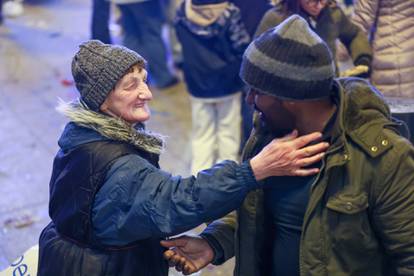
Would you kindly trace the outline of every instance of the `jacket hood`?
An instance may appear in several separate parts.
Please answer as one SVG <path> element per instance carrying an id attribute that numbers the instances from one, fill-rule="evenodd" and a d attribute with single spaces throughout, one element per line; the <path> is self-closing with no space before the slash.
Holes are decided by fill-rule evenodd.
<path id="1" fill-rule="evenodd" d="M 153 153 L 160 154 L 164 148 L 164 136 L 144 130 L 144 125 L 140 124 L 135 126 L 129 124 L 120 118 L 116 118 L 93 111 L 89 109 L 79 101 L 68 103 L 60 102 L 57 110 L 70 119 L 70 123 L 65 128 L 58 142 L 63 151 L 82 144 L 96 141 L 109 140 L 113 140 L 128 143 L 142 150 Z"/>
<path id="2" fill-rule="evenodd" d="M 227 1 L 222 3 L 217 4 L 203 5 L 194 5 L 191 0 L 185 0 L 185 13 L 189 21 L 198 25 L 203 26 L 207 26 L 212 24 L 217 21 L 219 17 L 221 17 L 224 11 L 228 8 L 229 4 Z"/>
<path id="3" fill-rule="evenodd" d="M 64 151 L 66 151 L 83 144 L 99 141 L 109 140 L 109 139 L 101 135 L 97 132 L 93 130 L 88 128 L 82 127 L 72 122 L 70 122 L 65 126 L 64 130 L 59 139 L 58 142 L 59 147 Z"/>
<path id="4" fill-rule="evenodd" d="M 350 131 L 354 131 L 369 123 L 376 122 L 381 122 L 385 123 L 391 121 L 391 115 L 390 110 L 382 94 L 373 86 L 363 79 L 355 78 L 344 78 L 342 79 L 338 79 L 338 81 L 346 92 L 346 97 L 344 103 L 344 116 L 345 128 Z"/>
<path id="5" fill-rule="evenodd" d="M 339 98 L 340 96 L 339 107 L 341 116 L 337 119 L 339 120 L 333 134 L 333 137 L 342 137 L 342 141 L 346 140 L 345 136 L 349 137 L 363 149 L 368 154 L 373 157 L 377 156 L 381 154 L 393 145 L 383 143 L 388 140 L 383 128 L 391 129 L 398 134 L 399 125 L 392 120 L 390 110 L 384 99 L 383 95 L 373 86 L 366 80 L 358 78 L 341 78 L 336 80 L 335 85 L 339 91 Z"/>
<path id="6" fill-rule="evenodd" d="M 217 35 L 228 25 L 229 20 L 236 21 L 241 19 L 240 11 L 234 4 L 227 2 L 219 4 L 200 6 L 192 5 L 190 0 L 186 1 L 181 4 L 177 11 L 176 22 L 180 22 L 191 32 L 199 36 L 206 37 L 212 37 Z M 213 7 L 218 6 L 220 7 Z"/>

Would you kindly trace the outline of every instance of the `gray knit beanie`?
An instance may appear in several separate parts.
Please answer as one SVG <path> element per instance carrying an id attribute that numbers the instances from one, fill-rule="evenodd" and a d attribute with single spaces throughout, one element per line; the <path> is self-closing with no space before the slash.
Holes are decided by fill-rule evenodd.
<path id="1" fill-rule="evenodd" d="M 93 111 L 99 111 L 100 107 L 108 95 L 114 88 L 116 84 L 127 72 L 134 64 L 140 64 L 145 67 L 145 60 L 137 53 L 125 47 L 121 46 L 105 44 L 97 40 L 91 40 L 81 44 L 79 50 L 72 59 L 72 74 L 77 88 L 81 96 L 81 100 Z"/>
<path id="2" fill-rule="evenodd" d="M 267 31 L 254 40 L 246 50 L 244 54 L 240 72 L 240 76 L 244 82 L 257 91 L 283 99 L 292 100 L 315 100 L 329 96 L 335 73 L 335 64 L 328 46 L 322 41 L 320 37 L 311 30 L 307 22 L 301 17 L 297 15 L 292 15 L 276 27 Z"/>

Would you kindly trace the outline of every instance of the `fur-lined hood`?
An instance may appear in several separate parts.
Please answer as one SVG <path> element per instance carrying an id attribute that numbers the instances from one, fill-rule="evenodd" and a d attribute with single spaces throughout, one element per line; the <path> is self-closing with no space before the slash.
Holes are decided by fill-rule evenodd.
<path id="1" fill-rule="evenodd" d="M 140 149 L 151 153 L 160 154 L 164 148 L 164 136 L 144 130 L 144 126 L 142 124 L 134 127 L 120 118 L 116 118 L 93 111 L 89 109 L 79 101 L 67 103 L 61 101 L 56 109 L 64 115 L 69 118 L 71 122 L 76 126 L 86 128 L 92 131 L 83 131 L 81 135 L 75 135 L 73 134 L 80 131 L 74 130 L 74 126 L 72 124 L 68 124 L 59 141 L 59 145 L 63 148 L 72 146 L 76 144 L 81 144 L 98 140 L 111 140 L 125 142 L 130 144 Z"/>

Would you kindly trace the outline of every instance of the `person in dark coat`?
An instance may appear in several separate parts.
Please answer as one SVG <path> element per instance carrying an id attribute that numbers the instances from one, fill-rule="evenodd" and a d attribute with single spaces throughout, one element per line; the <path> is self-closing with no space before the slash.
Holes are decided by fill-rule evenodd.
<path id="1" fill-rule="evenodd" d="M 106 0 L 93 0 L 92 5 L 91 31 L 91 38 L 99 40 L 106 44 L 110 44 L 112 40 L 111 39 L 109 28 L 110 12 L 110 5 L 111 3 Z"/>
<path id="2" fill-rule="evenodd" d="M 0 0 L 0 26 L 3 22 L 3 16 L 2 12 L 3 0 Z"/>
<path id="3" fill-rule="evenodd" d="M 303 146 L 320 138 L 321 134 L 315 133 L 295 139 L 297 132 L 276 140 L 250 160 L 239 164 L 233 161 L 224 161 L 194 176 L 186 177 L 174 176 L 160 169 L 158 164 L 159 156 L 163 149 L 163 136 L 144 130 L 143 123 L 151 117 L 148 102 L 153 98 L 146 82 L 147 74 L 145 60 L 137 53 L 124 47 L 104 44 L 94 39 L 82 44 L 72 61 L 72 73 L 81 98 L 71 103 L 62 103 L 58 109 L 70 119 L 58 142 L 60 149 L 55 157 L 50 184 L 49 214 L 52 220 L 41 233 L 39 240 L 38 276 L 65 275 L 111 276 L 136 275 L 166 276 L 168 272 L 167 262 L 162 258 L 163 250 L 160 244 L 161 239 L 186 231 L 204 222 L 214 220 L 237 208 L 249 191 L 262 188 L 258 181 L 272 175 L 307 175 L 316 173 L 320 170 L 307 166 L 321 159 L 328 143 L 320 143 L 303 148 Z"/>
<path id="4" fill-rule="evenodd" d="M 232 0 L 231 2 L 235 4 L 240 9 L 241 13 L 241 18 L 248 31 L 251 36 L 253 36 L 259 23 L 266 11 L 270 9 L 271 6 L 268 0 L 257 0 L 253 1 L 249 0 Z"/>

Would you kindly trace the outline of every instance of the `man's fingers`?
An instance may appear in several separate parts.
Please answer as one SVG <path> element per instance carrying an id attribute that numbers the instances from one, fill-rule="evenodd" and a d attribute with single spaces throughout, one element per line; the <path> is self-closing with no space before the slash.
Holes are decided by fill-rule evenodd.
<path id="1" fill-rule="evenodd" d="M 171 250 L 166 250 L 168 251 L 165 251 L 163 255 L 164 257 L 168 262 L 169 267 L 175 267 L 177 264 L 177 259 L 173 257 L 175 256 L 173 255 L 177 254 L 175 252 Z"/>
<path id="2" fill-rule="evenodd" d="M 199 269 L 191 262 L 186 262 L 183 268 L 183 274 L 185 275 L 189 275 L 198 271 Z"/>
<path id="3" fill-rule="evenodd" d="M 185 263 L 185 259 L 181 257 L 179 257 L 178 259 L 177 257 L 177 262 L 175 268 L 178 271 L 183 271 L 184 269 Z"/>
<path id="4" fill-rule="evenodd" d="M 316 141 L 322 137 L 322 133 L 318 132 L 315 132 L 308 134 L 295 139 L 293 142 L 296 148 L 301 148 L 307 145 L 311 142 Z"/>
<path id="5" fill-rule="evenodd" d="M 189 275 L 196 272 L 197 271 L 196 267 L 191 264 L 187 264 L 189 263 L 185 264 L 183 271 L 184 276 L 185 275 Z"/>
<path id="6" fill-rule="evenodd" d="M 163 247 L 169 248 L 174 247 L 182 247 L 186 245 L 188 241 L 186 237 L 177 237 L 179 238 L 175 238 L 167 240 L 161 240 L 160 243 Z"/>
<path id="7" fill-rule="evenodd" d="M 300 158 L 309 157 L 322 152 L 326 150 L 329 146 L 329 143 L 323 142 L 322 142 L 315 145 L 308 146 L 297 151 L 297 157 Z"/>
<path id="8" fill-rule="evenodd" d="M 175 252 L 172 250 L 166 250 L 163 254 L 163 255 L 166 260 L 170 260 L 173 255 L 175 255 Z"/>

